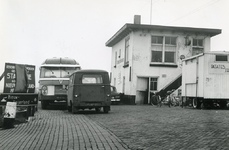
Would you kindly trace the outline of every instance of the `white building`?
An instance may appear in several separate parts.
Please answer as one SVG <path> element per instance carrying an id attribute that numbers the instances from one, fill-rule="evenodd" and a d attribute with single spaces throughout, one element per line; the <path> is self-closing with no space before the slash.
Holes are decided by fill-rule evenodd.
<path id="1" fill-rule="evenodd" d="M 111 72 L 111 84 L 116 86 L 117 90 L 125 94 L 125 97 L 129 102 L 139 104 L 148 104 L 149 102 L 151 92 L 157 92 L 171 85 L 175 80 L 180 81 L 182 70 L 182 59 L 204 52 L 210 51 L 210 43 L 211 37 L 220 34 L 222 30 L 218 29 L 195 28 L 187 27 L 161 26 L 157 25 L 145 25 L 141 24 L 140 16 L 136 15 L 134 18 L 134 24 L 126 24 L 118 31 L 106 42 L 106 46 L 112 47 Z M 178 85 L 170 88 L 175 88 L 182 83 L 175 83 Z"/>

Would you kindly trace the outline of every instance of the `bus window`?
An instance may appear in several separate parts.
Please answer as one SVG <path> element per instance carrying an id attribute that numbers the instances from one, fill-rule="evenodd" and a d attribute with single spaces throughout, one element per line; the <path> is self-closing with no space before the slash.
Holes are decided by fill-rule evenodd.
<path id="1" fill-rule="evenodd" d="M 80 68 L 74 67 L 42 67 L 40 73 L 40 78 L 68 78 L 71 74 L 77 70 L 80 70 Z"/>
<path id="2" fill-rule="evenodd" d="M 59 78 L 60 76 L 60 72 L 58 67 L 42 67 L 40 73 L 40 77 L 43 78 Z"/>
<path id="3" fill-rule="evenodd" d="M 60 69 L 61 73 L 61 77 L 66 78 L 68 78 L 71 74 L 77 70 L 81 69 L 80 68 L 72 67 L 61 67 Z"/>

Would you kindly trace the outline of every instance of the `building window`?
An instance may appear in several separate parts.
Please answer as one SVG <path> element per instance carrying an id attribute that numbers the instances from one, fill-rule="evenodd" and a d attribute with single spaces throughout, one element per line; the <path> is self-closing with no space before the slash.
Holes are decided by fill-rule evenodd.
<path id="1" fill-rule="evenodd" d="M 216 55 L 216 61 L 228 61 L 228 56 L 226 55 Z"/>
<path id="2" fill-rule="evenodd" d="M 129 64 L 129 36 L 125 41 L 125 51 L 124 64 L 125 66 Z"/>
<path id="3" fill-rule="evenodd" d="M 193 39 L 192 50 L 192 55 L 194 56 L 195 55 L 199 55 L 197 54 L 203 53 L 204 49 L 203 43 L 203 39 Z"/>
<path id="4" fill-rule="evenodd" d="M 176 37 L 170 37 L 156 36 L 152 36 L 151 41 L 151 47 L 152 53 L 151 62 L 154 63 L 175 63 L 176 61 L 175 62 L 176 46 Z"/>
<path id="5" fill-rule="evenodd" d="M 131 66 L 129 69 L 129 81 L 131 81 L 132 75 L 131 77 L 132 72 L 131 71 Z"/>
<path id="6" fill-rule="evenodd" d="M 117 63 L 117 52 L 115 52 L 115 63 L 114 67 L 116 67 Z"/>
<path id="7" fill-rule="evenodd" d="M 114 85 L 116 88 L 116 78 L 114 78 Z"/>
<path id="8" fill-rule="evenodd" d="M 150 78 L 150 90 L 153 91 L 157 91 L 157 89 L 158 79 L 156 78 Z"/>

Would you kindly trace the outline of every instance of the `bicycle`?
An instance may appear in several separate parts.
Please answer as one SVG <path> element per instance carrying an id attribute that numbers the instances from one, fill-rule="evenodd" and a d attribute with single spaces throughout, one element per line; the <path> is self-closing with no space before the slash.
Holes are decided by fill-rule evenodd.
<path id="1" fill-rule="evenodd" d="M 150 104 L 152 105 L 156 105 L 157 107 L 161 107 L 162 105 L 162 103 L 160 95 L 156 94 L 158 93 L 154 94 L 154 92 L 152 96 L 151 95 Z"/>
<path id="2" fill-rule="evenodd" d="M 176 106 L 180 106 L 180 102 L 179 99 L 178 99 L 173 95 L 175 94 L 171 94 L 175 91 L 173 90 L 167 92 L 167 98 L 166 96 L 168 104 L 169 107 L 174 106 L 175 107 Z"/>

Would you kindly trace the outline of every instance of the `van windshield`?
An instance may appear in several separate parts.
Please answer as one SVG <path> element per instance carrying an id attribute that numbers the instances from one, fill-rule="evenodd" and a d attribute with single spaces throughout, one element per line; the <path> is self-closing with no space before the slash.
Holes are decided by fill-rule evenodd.
<path id="1" fill-rule="evenodd" d="M 102 75 L 99 75 L 91 74 L 89 75 L 83 75 L 82 79 L 82 83 L 85 84 L 99 84 L 103 83 Z"/>

